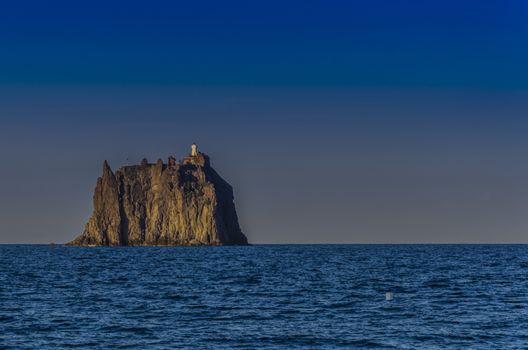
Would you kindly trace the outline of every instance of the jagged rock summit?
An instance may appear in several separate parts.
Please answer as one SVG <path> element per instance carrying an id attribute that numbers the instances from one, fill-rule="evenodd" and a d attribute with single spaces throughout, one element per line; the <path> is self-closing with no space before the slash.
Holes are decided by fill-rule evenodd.
<path id="1" fill-rule="evenodd" d="M 167 165 L 160 159 L 154 164 L 149 164 L 145 158 L 140 165 L 122 167 L 114 173 L 105 160 L 102 177 L 98 178 L 93 199 L 94 211 L 86 225 L 83 234 L 66 244 L 74 246 L 139 246 L 164 245 L 248 245 L 246 236 L 241 232 L 234 204 L 232 187 L 216 173 L 210 165 L 209 156 L 199 152 L 193 143 L 191 150 L 191 154 L 178 163 L 174 157 L 169 157 Z"/>

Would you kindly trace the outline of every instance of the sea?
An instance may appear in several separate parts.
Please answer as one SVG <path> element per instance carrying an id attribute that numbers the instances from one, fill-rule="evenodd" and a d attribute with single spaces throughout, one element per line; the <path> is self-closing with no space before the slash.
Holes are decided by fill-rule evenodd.
<path id="1" fill-rule="evenodd" d="M 67 247 L 59 245 L 0 245 L 0 349 L 307 349 L 528 349 L 528 245 L 256 245 L 240 247 Z"/>

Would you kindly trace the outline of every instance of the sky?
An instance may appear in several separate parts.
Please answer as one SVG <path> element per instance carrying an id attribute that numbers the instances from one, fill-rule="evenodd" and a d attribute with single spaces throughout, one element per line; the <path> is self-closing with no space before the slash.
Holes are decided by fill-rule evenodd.
<path id="1" fill-rule="evenodd" d="M 243 230 L 252 243 L 528 243 L 528 26 L 528 3 L 524 1 L 450 1 L 391 0 L 355 1 L 161 1 L 69 1 L 5 0 L 0 8 L 0 243 L 32 243 L 67 242 L 79 234 L 91 213 L 93 188 L 106 158 L 114 169 L 142 160 L 185 156 L 196 141 L 201 151 L 211 156 L 213 166 L 234 187 L 236 207 Z"/>

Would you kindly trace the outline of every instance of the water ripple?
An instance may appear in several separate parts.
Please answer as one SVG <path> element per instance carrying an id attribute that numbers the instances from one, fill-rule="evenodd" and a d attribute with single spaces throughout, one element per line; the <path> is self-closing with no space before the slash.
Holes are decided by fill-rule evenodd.
<path id="1" fill-rule="evenodd" d="M 528 246 L 520 245 L 354 245 L 215 247 L 70 248 L 59 246 L 5 246 L 0 246 L 0 349 L 307 349 L 480 349 L 525 348 L 528 343 Z M 392 301 L 385 301 L 385 293 L 390 291 L 395 295 Z"/>

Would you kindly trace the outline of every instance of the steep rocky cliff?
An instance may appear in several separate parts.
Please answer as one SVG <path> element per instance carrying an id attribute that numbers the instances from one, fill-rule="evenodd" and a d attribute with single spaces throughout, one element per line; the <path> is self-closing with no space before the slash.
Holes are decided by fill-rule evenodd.
<path id="1" fill-rule="evenodd" d="M 140 165 L 123 167 L 113 173 L 106 160 L 103 166 L 103 174 L 97 181 L 93 201 L 94 211 L 86 225 L 83 233 L 67 245 L 126 246 L 153 245 L 216 245 L 247 244 L 247 239 L 240 229 L 234 204 L 232 187 L 218 175 L 210 165 L 208 156 L 196 152 L 193 147 L 193 155 L 187 157 L 178 163 L 171 157 L 166 165 L 159 159 L 156 164 L 149 164 L 145 159 Z"/>

